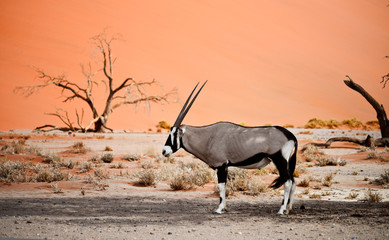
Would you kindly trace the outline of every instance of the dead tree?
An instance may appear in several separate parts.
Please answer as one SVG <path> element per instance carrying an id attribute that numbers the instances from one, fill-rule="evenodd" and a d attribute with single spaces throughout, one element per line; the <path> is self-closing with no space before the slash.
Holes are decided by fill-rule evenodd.
<path id="1" fill-rule="evenodd" d="M 377 114 L 377 118 L 379 122 L 381 134 L 381 138 L 374 139 L 369 134 L 366 139 L 362 139 L 346 137 L 337 137 L 331 138 L 325 143 L 308 143 L 316 146 L 328 148 L 334 142 L 350 142 L 374 149 L 377 146 L 389 146 L 389 122 L 383 105 L 378 103 L 366 90 L 356 83 L 347 75 L 348 80 L 344 80 L 344 83 L 350 88 L 356 91 L 362 95 L 372 106 L 375 110 Z M 383 82 L 385 80 L 384 75 Z M 384 82 L 385 87 L 386 82 Z"/>
<path id="2" fill-rule="evenodd" d="M 370 104 L 375 110 L 377 114 L 377 118 L 380 126 L 381 136 L 383 138 L 389 138 L 389 122 L 383 105 L 378 103 L 365 89 L 356 83 L 347 75 L 345 76 L 349 79 L 348 80 L 344 80 L 344 83 L 350 88 L 356 91 L 362 95 Z"/>
<path id="3" fill-rule="evenodd" d="M 383 87 L 384 89 L 386 85 L 389 80 L 389 73 L 387 74 L 383 76 L 382 75 L 382 79 L 380 83 L 384 84 L 383 85 Z M 389 59 L 389 56 L 386 56 L 384 57 Z"/>
<path id="4" fill-rule="evenodd" d="M 77 99 L 87 104 L 92 113 L 92 120 L 85 126 L 83 126 L 84 109 L 82 109 L 81 116 L 76 109 L 77 123 L 78 127 L 74 126 L 74 123 L 70 120 L 69 115 L 66 111 L 59 109 L 54 113 L 45 113 L 51 115 L 58 117 L 66 126 L 65 128 L 59 128 L 52 125 L 47 125 L 36 128 L 39 129 L 49 127 L 55 129 L 75 131 L 91 131 L 93 125 L 94 127 L 92 131 L 101 133 L 104 129 L 113 130 L 107 127 L 107 122 L 111 113 L 116 109 L 124 105 L 135 105 L 144 104 L 148 106 L 151 103 L 156 103 L 169 102 L 168 97 L 176 93 L 175 89 L 167 93 L 163 93 L 159 95 L 148 95 L 146 88 L 159 84 L 154 79 L 150 81 L 137 81 L 130 77 L 123 80 L 115 85 L 114 68 L 115 59 L 112 55 L 112 42 L 119 39 L 114 36 L 108 38 L 104 32 L 92 38 L 93 43 L 95 44 L 101 55 L 102 61 L 101 60 L 102 68 L 94 72 L 90 63 L 86 69 L 82 64 L 82 72 L 85 77 L 86 86 L 82 86 L 73 81 L 69 81 L 65 75 L 53 76 L 48 74 L 43 70 L 36 68 L 37 77 L 42 83 L 38 85 L 19 87 L 15 88 L 15 92 L 20 92 L 27 97 L 46 87 L 53 86 L 60 90 L 62 94 L 65 98 L 63 102 L 68 102 Z M 103 82 L 107 89 L 105 105 L 102 112 L 99 112 L 94 100 L 94 90 L 99 84 L 94 79 L 99 72 L 103 73 Z"/>

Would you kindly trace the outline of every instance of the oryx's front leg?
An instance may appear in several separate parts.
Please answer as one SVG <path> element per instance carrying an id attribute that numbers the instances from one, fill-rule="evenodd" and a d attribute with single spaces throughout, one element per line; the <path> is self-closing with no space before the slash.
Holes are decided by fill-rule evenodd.
<path id="1" fill-rule="evenodd" d="M 217 210 L 213 213 L 217 214 L 221 214 L 226 211 L 226 186 L 227 180 L 228 168 L 225 166 L 223 166 L 216 169 L 217 173 L 218 181 L 218 185 L 220 196 L 220 203 Z"/>

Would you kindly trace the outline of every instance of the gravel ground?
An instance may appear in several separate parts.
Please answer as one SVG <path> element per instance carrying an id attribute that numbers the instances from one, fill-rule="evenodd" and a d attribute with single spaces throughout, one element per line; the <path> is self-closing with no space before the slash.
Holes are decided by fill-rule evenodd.
<path id="1" fill-rule="evenodd" d="M 211 213 L 215 205 L 215 199 L 165 199 L 150 197 L 128 196 L 126 197 L 83 197 L 69 198 L 65 197 L 45 198 L 28 198 L 20 199 L 6 198 L 0 199 L 0 237 L 5 238 L 52 239 L 232 239 L 384 239 L 389 239 L 389 203 L 333 202 L 310 200 L 297 200 L 293 212 L 288 216 L 276 217 L 274 213 L 279 209 L 279 202 L 271 202 L 271 198 L 251 201 L 229 200 L 229 211 L 223 215 L 215 215 Z"/>

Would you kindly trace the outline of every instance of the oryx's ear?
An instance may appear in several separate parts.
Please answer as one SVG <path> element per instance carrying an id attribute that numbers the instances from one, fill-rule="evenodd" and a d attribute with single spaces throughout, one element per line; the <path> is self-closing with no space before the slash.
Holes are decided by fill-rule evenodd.
<path id="1" fill-rule="evenodd" d="M 207 82 L 208 81 L 206 81 L 199 90 L 193 98 L 190 103 L 189 102 L 198 85 L 200 83 L 198 83 L 192 91 L 185 103 L 178 116 L 173 126 L 178 128 L 181 124 L 186 115 L 197 97 Z M 189 103 L 189 106 L 188 104 Z"/>

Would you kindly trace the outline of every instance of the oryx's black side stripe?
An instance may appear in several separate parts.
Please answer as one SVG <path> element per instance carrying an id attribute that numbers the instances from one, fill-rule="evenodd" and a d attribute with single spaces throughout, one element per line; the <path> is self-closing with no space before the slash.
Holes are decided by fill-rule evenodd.
<path id="1" fill-rule="evenodd" d="M 265 158 L 267 157 L 271 158 L 271 155 L 264 153 L 259 153 L 245 160 L 240 162 L 234 163 L 229 162 L 228 166 L 242 167 L 251 165 L 259 162 Z"/>

